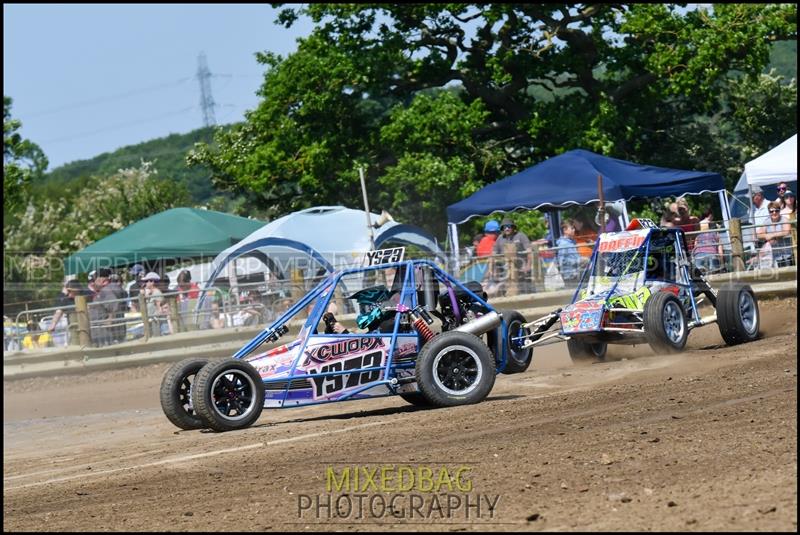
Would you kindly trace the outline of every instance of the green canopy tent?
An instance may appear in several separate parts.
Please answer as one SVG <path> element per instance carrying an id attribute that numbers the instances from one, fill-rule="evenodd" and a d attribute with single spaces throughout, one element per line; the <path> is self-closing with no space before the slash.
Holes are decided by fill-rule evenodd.
<path id="1" fill-rule="evenodd" d="M 101 267 L 114 268 L 142 262 L 151 262 L 175 259 L 212 258 L 266 224 L 262 221 L 254 220 L 210 210 L 187 208 L 173 208 L 146 218 L 92 244 L 67 258 L 65 264 L 65 275 L 72 275 L 87 272 Z"/>

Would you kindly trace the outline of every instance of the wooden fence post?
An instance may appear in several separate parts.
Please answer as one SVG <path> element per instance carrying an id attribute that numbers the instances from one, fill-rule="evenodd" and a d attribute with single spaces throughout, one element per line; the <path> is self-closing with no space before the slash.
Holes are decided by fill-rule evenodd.
<path id="1" fill-rule="evenodd" d="M 179 332 L 183 332 L 182 323 L 179 316 L 178 309 L 177 300 L 177 296 L 173 295 L 168 295 L 170 296 L 165 296 L 169 311 L 169 315 L 170 321 L 172 325 L 172 334 L 175 334 Z"/>
<path id="2" fill-rule="evenodd" d="M 540 253 L 540 244 L 532 244 L 531 259 L 531 269 L 534 289 L 534 293 L 540 291 L 543 287 L 544 278 Z"/>
<path id="3" fill-rule="evenodd" d="M 792 250 L 794 261 L 794 265 L 797 266 L 798 264 L 797 236 L 797 225 L 796 220 L 791 222 L 791 242 Z"/>
<path id="4" fill-rule="evenodd" d="M 507 291 L 506 295 L 510 296 L 518 294 L 519 269 L 517 263 L 518 257 L 516 244 L 512 243 L 505 243 L 503 249 L 505 259 L 507 280 Z"/>
<path id="5" fill-rule="evenodd" d="M 84 347 L 89 347 L 91 344 L 91 327 L 88 310 L 88 304 L 85 296 L 79 295 L 75 297 L 75 303 L 78 327 L 78 340 L 80 345 Z"/>
<path id="6" fill-rule="evenodd" d="M 140 291 L 138 295 L 138 300 L 139 308 L 141 316 L 143 322 L 143 326 L 144 340 L 148 342 L 150 335 L 150 329 L 147 306 L 146 299 L 143 291 Z"/>
<path id="7" fill-rule="evenodd" d="M 744 254 L 742 236 L 741 222 L 739 218 L 731 218 L 729 221 L 729 233 L 731 245 L 732 266 L 734 271 L 745 271 Z"/>

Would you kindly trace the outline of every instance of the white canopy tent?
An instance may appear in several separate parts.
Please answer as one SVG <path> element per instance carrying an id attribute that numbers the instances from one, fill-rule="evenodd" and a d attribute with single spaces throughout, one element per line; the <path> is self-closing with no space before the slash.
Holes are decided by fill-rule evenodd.
<path id="1" fill-rule="evenodd" d="M 753 186 L 768 186 L 784 182 L 790 183 L 797 181 L 797 133 L 769 151 L 745 164 L 745 169 L 735 187 L 733 192 L 734 204 L 733 215 L 737 217 L 745 217 L 747 213 L 752 210 L 752 198 L 750 191 Z"/>
<path id="2" fill-rule="evenodd" d="M 212 286 L 214 281 L 211 277 L 213 272 L 214 267 L 212 262 L 204 262 L 181 267 L 170 271 L 166 273 L 169 277 L 170 281 L 170 289 L 177 289 L 177 278 L 179 273 L 184 270 L 189 270 L 192 282 L 197 283 L 199 287 Z M 264 263 L 253 257 L 238 258 L 235 262 L 235 277 L 244 277 L 259 273 L 264 273 L 265 280 L 268 275 L 269 270 Z M 223 273 L 217 278 L 222 277 L 230 278 L 230 269 Z"/>
<path id="3" fill-rule="evenodd" d="M 784 182 L 797 181 L 797 133 L 771 150 L 745 164 L 745 169 L 734 191 L 745 190 L 754 185 L 762 186 Z"/>
<path id="4" fill-rule="evenodd" d="M 269 223 L 222 252 L 214 259 L 208 284 L 212 283 L 234 259 L 248 256 L 258 258 L 279 278 L 287 278 L 291 270 L 300 269 L 309 277 L 325 272 L 361 265 L 365 253 L 371 249 L 370 234 L 366 225 L 367 218 L 365 212 L 340 206 L 314 207 L 289 214 Z M 435 238 L 420 228 L 410 225 L 399 223 L 370 212 L 369 219 L 373 225 L 375 249 L 391 241 L 393 245 L 413 245 L 441 259 L 445 257 Z"/>

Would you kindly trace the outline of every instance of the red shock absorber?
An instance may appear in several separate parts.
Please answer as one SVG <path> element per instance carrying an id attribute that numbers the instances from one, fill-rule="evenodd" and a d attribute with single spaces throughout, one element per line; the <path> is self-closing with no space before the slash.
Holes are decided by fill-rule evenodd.
<path id="1" fill-rule="evenodd" d="M 431 340 L 434 336 L 433 332 L 423 318 L 419 316 L 416 316 L 412 324 L 416 330 L 422 337 L 425 343 Z"/>

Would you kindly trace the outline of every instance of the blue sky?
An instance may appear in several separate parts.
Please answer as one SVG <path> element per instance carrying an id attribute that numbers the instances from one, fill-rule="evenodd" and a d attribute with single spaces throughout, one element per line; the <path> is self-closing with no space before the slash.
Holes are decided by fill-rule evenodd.
<path id="1" fill-rule="evenodd" d="M 242 120 L 244 111 L 256 107 L 264 68 L 255 61 L 255 51 L 271 51 L 285 56 L 296 49 L 296 38 L 308 35 L 313 27 L 308 19 L 300 19 L 290 30 L 273 23 L 277 10 L 262 4 L 60 4 L 3 4 L 3 94 L 13 99 L 12 116 L 22 122 L 21 135 L 39 145 L 50 160 L 50 169 L 71 161 L 86 159 L 125 146 L 176 133 L 184 133 L 204 126 L 197 75 L 199 54 L 204 51 L 210 73 L 217 125 Z"/>

